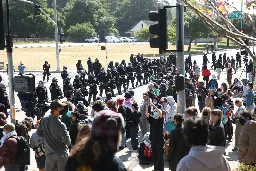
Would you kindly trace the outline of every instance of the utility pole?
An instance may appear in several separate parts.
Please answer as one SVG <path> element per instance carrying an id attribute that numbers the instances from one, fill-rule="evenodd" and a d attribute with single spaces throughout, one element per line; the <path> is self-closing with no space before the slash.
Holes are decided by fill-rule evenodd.
<path id="1" fill-rule="evenodd" d="M 57 16 L 56 1 L 57 0 L 53 0 L 54 10 L 54 14 L 55 28 L 55 34 L 56 48 L 56 54 L 57 68 L 58 73 L 60 70 L 60 64 L 59 53 L 58 38 L 58 29 L 57 18 L 58 20 Z"/>
<path id="2" fill-rule="evenodd" d="M 8 66 L 8 70 L 9 86 L 9 90 L 10 108 L 10 112 L 11 122 L 14 123 L 15 123 L 16 118 L 16 114 L 15 103 L 14 92 L 13 75 L 13 59 L 12 54 L 13 50 L 12 46 L 13 48 L 12 36 L 10 32 L 10 23 L 9 6 L 9 0 L 6 0 L 7 19 L 7 27 L 6 44 L 7 52 Z"/>
<path id="3" fill-rule="evenodd" d="M 176 35 L 177 43 L 176 42 L 177 54 L 176 60 L 177 68 L 177 72 L 180 76 L 181 75 L 185 76 L 185 71 L 184 46 L 184 5 L 182 1 L 183 0 L 177 0 L 177 5 L 178 7 L 176 9 L 176 27 L 177 27 L 176 31 Z M 178 98 L 177 97 L 178 109 L 178 113 L 184 113 L 186 105 L 185 96 L 185 89 L 182 90 L 177 92 Z"/>

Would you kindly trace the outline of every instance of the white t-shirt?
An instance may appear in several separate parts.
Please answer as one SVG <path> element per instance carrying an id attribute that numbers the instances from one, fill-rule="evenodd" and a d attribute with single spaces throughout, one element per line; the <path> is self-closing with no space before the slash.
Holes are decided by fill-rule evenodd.
<path id="1" fill-rule="evenodd" d="M 245 106 L 242 105 L 242 106 L 238 108 L 235 114 L 240 115 L 246 110 Z"/>

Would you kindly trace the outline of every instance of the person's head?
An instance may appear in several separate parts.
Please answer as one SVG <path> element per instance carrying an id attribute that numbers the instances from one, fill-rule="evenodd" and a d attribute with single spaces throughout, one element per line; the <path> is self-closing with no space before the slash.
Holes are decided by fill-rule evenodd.
<path id="1" fill-rule="evenodd" d="M 148 91 L 153 90 L 154 85 L 152 83 L 148 85 L 148 90 L 150 90 Z"/>
<path id="2" fill-rule="evenodd" d="M 39 81 L 38 87 L 39 86 L 40 87 L 44 87 L 44 82 L 43 81 Z"/>
<path id="3" fill-rule="evenodd" d="M 71 119 L 73 122 L 78 120 L 78 119 L 80 115 L 77 111 L 75 111 L 71 113 Z"/>
<path id="4" fill-rule="evenodd" d="M 107 107 L 111 110 L 115 112 L 117 112 L 117 108 L 116 104 L 114 100 L 109 100 L 107 103 Z"/>
<path id="5" fill-rule="evenodd" d="M 77 138 L 77 143 L 81 141 L 81 140 L 85 138 L 89 138 L 91 134 L 91 126 L 88 124 L 81 124 L 80 126 L 79 124 Z"/>
<path id="6" fill-rule="evenodd" d="M 132 106 L 133 111 L 137 111 L 138 109 L 138 104 L 137 103 L 133 103 Z"/>
<path id="7" fill-rule="evenodd" d="M 66 105 L 67 104 L 63 103 L 59 100 L 53 100 L 50 105 L 51 113 L 52 115 L 58 118 L 62 113 L 61 113 L 64 108 Z"/>
<path id="8" fill-rule="evenodd" d="M 204 64 L 203 69 L 207 69 L 207 66 L 205 65 Z"/>
<path id="9" fill-rule="evenodd" d="M 222 91 L 225 92 L 228 90 L 228 86 L 227 83 L 222 83 L 221 86 Z"/>
<path id="10" fill-rule="evenodd" d="M 10 132 L 15 131 L 15 125 L 12 123 L 8 123 L 6 124 L 5 124 L 3 128 L 4 134 L 6 134 Z"/>
<path id="11" fill-rule="evenodd" d="M 102 100 L 96 100 L 93 105 L 92 108 L 95 112 L 100 112 L 98 111 L 104 110 L 105 106 Z"/>
<path id="12" fill-rule="evenodd" d="M 96 114 L 93 121 L 91 130 L 91 134 L 89 138 L 84 138 L 76 145 L 75 145 L 71 151 L 71 156 L 75 156 L 78 162 L 82 165 L 89 166 L 99 160 L 101 156 L 108 155 L 115 155 L 115 154 L 118 150 L 119 144 L 121 143 L 122 137 L 122 133 L 124 129 L 124 119 L 122 115 L 109 110 L 103 110 Z"/>
<path id="13" fill-rule="evenodd" d="M 189 118 L 193 117 L 193 110 L 191 108 L 187 108 L 184 113 L 185 113 L 185 118 Z"/>
<path id="14" fill-rule="evenodd" d="M 181 114 L 178 114 L 174 115 L 174 125 L 178 126 L 176 125 L 182 125 L 183 121 L 183 115 Z"/>
<path id="15" fill-rule="evenodd" d="M 7 118 L 5 113 L 1 112 L 0 113 L 0 126 L 4 126 L 7 122 L 6 120 Z"/>
<path id="16" fill-rule="evenodd" d="M 223 89 L 219 88 L 217 90 L 217 95 L 220 96 L 222 95 L 222 90 Z"/>
<path id="17" fill-rule="evenodd" d="M 112 98 L 112 93 L 111 92 L 107 92 L 106 96 L 108 99 Z"/>
<path id="18" fill-rule="evenodd" d="M 231 68 L 231 64 L 229 62 L 228 64 L 228 68 Z"/>
<path id="19" fill-rule="evenodd" d="M 167 98 L 166 97 L 162 97 L 160 100 L 160 102 L 162 105 L 166 105 L 167 103 Z"/>
<path id="20" fill-rule="evenodd" d="M 222 116 L 223 115 L 221 110 L 219 109 L 213 109 L 211 112 L 210 116 L 210 120 L 214 123 L 216 123 L 221 120 Z"/>
<path id="21" fill-rule="evenodd" d="M 153 97 L 152 102 L 154 105 L 158 105 L 158 100 L 160 100 L 156 97 Z"/>
<path id="22" fill-rule="evenodd" d="M 248 83 L 248 88 L 251 89 L 253 89 L 253 83 L 251 82 Z"/>
<path id="23" fill-rule="evenodd" d="M 236 99 L 235 101 L 235 105 L 238 107 L 241 107 L 243 104 L 241 100 L 240 99 Z"/>
<path id="24" fill-rule="evenodd" d="M 201 119 L 196 119 L 190 118 L 186 120 L 185 120 L 183 124 L 184 126 L 184 132 L 187 138 L 188 143 L 192 146 L 204 146 L 207 144 L 208 136 L 208 123 L 205 121 Z"/>
<path id="25" fill-rule="evenodd" d="M 117 105 L 119 106 L 123 106 L 124 102 L 124 98 L 122 97 L 121 97 L 117 98 L 116 102 L 117 100 Z"/>
<path id="26" fill-rule="evenodd" d="M 130 92 L 126 92 L 124 96 L 126 98 L 124 99 L 128 99 L 132 98 L 132 94 L 131 96 Z"/>
<path id="27" fill-rule="evenodd" d="M 25 125 L 27 127 L 28 131 L 31 131 L 33 127 L 33 118 L 31 117 L 27 117 L 23 119 L 25 120 L 22 121 L 23 125 Z"/>
<path id="28" fill-rule="evenodd" d="M 149 99 L 149 94 L 147 93 L 143 93 L 143 99 L 144 101 L 148 101 Z"/>
<path id="29" fill-rule="evenodd" d="M 198 109 L 195 107 L 193 106 L 189 107 L 192 109 L 192 115 L 193 117 L 197 117 L 198 115 Z"/>
<path id="30" fill-rule="evenodd" d="M 247 122 L 245 121 L 249 121 L 253 119 L 252 116 L 251 112 L 250 112 L 246 110 L 247 111 L 244 111 L 241 115 L 239 119 L 240 124 L 243 125 Z"/>
<path id="31" fill-rule="evenodd" d="M 209 121 L 210 120 L 211 108 L 207 107 L 204 107 L 202 111 L 202 119 L 207 120 L 205 121 Z"/>

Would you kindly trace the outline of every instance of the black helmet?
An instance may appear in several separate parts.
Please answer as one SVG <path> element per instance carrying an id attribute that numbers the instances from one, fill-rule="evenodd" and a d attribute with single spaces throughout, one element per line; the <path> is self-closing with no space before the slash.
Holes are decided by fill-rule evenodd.
<path id="1" fill-rule="evenodd" d="M 54 77 L 52 80 L 52 82 L 58 82 L 58 80 Z"/>

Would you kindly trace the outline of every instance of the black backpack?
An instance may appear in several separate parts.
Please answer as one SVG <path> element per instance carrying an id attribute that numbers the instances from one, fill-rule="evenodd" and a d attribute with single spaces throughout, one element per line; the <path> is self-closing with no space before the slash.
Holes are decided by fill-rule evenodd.
<path id="1" fill-rule="evenodd" d="M 30 165 L 30 149 L 28 141 L 22 136 L 17 136 L 16 138 L 18 146 L 18 152 L 16 158 L 16 162 L 17 164 Z"/>

